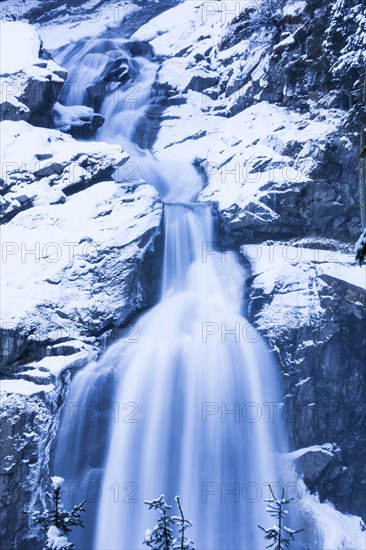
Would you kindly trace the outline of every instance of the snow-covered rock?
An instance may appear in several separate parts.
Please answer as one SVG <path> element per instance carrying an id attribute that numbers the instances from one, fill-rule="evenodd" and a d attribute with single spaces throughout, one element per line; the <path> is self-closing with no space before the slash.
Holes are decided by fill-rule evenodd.
<path id="1" fill-rule="evenodd" d="M 53 126 L 60 131 L 71 134 L 73 137 L 86 138 L 93 136 L 97 130 L 104 122 L 104 118 L 102 115 L 95 113 L 92 108 L 85 106 L 64 106 L 57 102 L 53 107 L 52 116 Z"/>
<path id="2" fill-rule="evenodd" d="M 330 279 L 339 281 L 363 292 L 365 285 L 366 268 L 357 266 L 353 254 L 335 250 L 336 244 L 324 242 L 330 249 L 318 249 L 310 239 L 295 243 L 268 242 L 261 245 L 254 244 L 242 246 L 242 251 L 251 263 L 253 277 L 252 288 L 252 307 L 257 311 L 255 301 L 263 298 L 266 302 L 265 309 L 261 309 L 256 319 L 258 325 L 265 333 L 270 332 L 273 336 L 283 334 L 286 330 L 297 329 L 302 326 L 309 326 L 316 330 L 323 318 L 329 313 L 322 303 L 322 293 L 327 287 Z M 362 308 L 360 303 L 359 315 L 363 315 Z M 353 312 L 357 314 L 357 303 Z"/>
<path id="3" fill-rule="evenodd" d="M 284 413 L 294 449 L 318 446 L 315 455 L 302 453 L 302 472 L 309 488 L 320 495 L 321 502 L 329 498 L 341 511 L 364 515 L 363 489 L 358 480 L 365 478 L 365 464 L 361 458 L 365 453 L 365 440 L 362 434 L 364 418 L 363 397 L 366 390 L 365 378 L 359 368 L 364 352 L 364 332 L 366 297 L 366 266 L 360 267 L 356 264 L 352 247 L 339 251 L 340 243 L 305 240 L 291 243 L 269 242 L 259 245 L 252 244 L 242 247 L 243 254 L 250 260 L 252 268 L 249 315 L 278 353 L 284 380 Z M 323 444 L 329 440 L 334 446 L 330 454 Z"/>
<path id="4" fill-rule="evenodd" d="M 1 53 L 0 70 L 0 120 L 26 120 L 37 125 L 46 126 L 50 125 L 50 113 L 64 83 L 67 75 L 66 71 L 57 65 L 43 49 L 41 40 L 34 27 L 26 23 L 0 21 Z"/>
<path id="5" fill-rule="evenodd" d="M 341 463 L 340 457 L 341 453 L 340 449 L 335 445 L 330 443 L 326 443 L 321 445 L 315 445 L 302 449 L 297 449 L 297 450 L 287 454 L 287 457 L 294 461 L 297 473 L 302 477 L 305 482 L 307 487 L 311 489 L 319 483 L 319 479 L 321 475 L 324 475 L 324 471 L 332 462 Z"/>
<path id="6" fill-rule="evenodd" d="M 45 490 L 51 489 L 42 482 L 47 476 L 47 464 L 49 459 L 50 445 L 59 421 L 59 403 L 63 396 L 70 379 L 70 371 L 83 366 L 96 357 L 96 349 L 79 341 L 75 346 L 74 353 L 67 357 L 51 356 L 38 361 L 24 362 L 13 369 L 18 371 L 17 378 L 0 379 L 0 418 L 2 430 L 0 436 L 0 471 L 2 483 L 0 498 L 2 517 L 0 524 L 0 536 L 5 548 L 18 548 L 37 547 L 37 542 L 28 534 L 28 521 L 24 509 L 25 505 L 31 509 L 43 501 Z"/>
<path id="7" fill-rule="evenodd" d="M 350 183 L 345 181 L 341 184 L 337 179 L 337 174 L 341 174 L 346 164 L 340 166 L 337 162 L 337 154 L 343 145 L 351 149 L 350 143 L 341 144 L 332 136 L 332 152 L 329 151 L 329 137 L 336 131 L 342 113 L 328 111 L 326 117 L 324 111 L 314 118 L 308 113 L 303 115 L 280 106 L 261 102 L 224 121 L 207 153 L 208 184 L 200 195 L 200 200 L 217 201 L 224 231 L 241 242 L 269 235 L 301 236 L 311 234 L 332 236 L 340 233 L 340 224 L 348 224 L 348 231 L 356 229 L 352 225 L 352 219 L 357 209 L 356 201 L 350 197 Z M 353 155 L 348 160 L 351 167 Z M 326 175 L 325 165 L 330 165 Z"/>
<path id="8" fill-rule="evenodd" d="M 304 2 L 285 2 L 282 13 L 278 13 L 283 31 L 279 36 L 270 16 L 265 20 L 260 6 L 249 2 L 210 3 L 197 1 L 187 1 L 158 16 L 137 31 L 133 38 L 148 41 L 164 60 L 157 74 L 156 88 L 168 91 L 168 107 L 163 113 L 160 129 L 152 150 L 159 159 L 183 158 L 196 164 L 206 173 L 207 185 L 200 195 L 199 201 L 216 201 L 227 241 L 241 244 L 265 239 L 316 235 L 344 240 L 354 239 L 359 231 L 357 153 L 352 136 L 343 130 L 344 103 L 337 90 L 322 88 L 316 83 L 320 69 L 324 80 L 329 69 L 322 57 L 320 66 L 316 62 L 315 43 L 326 22 L 312 18 Z"/>
<path id="9" fill-rule="evenodd" d="M 133 37 L 135 39 L 150 42 L 157 55 L 164 57 L 174 57 L 201 46 L 197 44 L 203 40 L 218 39 L 223 31 L 240 12 L 246 4 L 250 4 L 250 1 L 238 2 L 229 0 L 225 6 L 216 3 L 210 5 L 202 0 L 190 0 L 181 3 L 164 12 L 140 27 Z"/>
<path id="10" fill-rule="evenodd" d="M 2 19 L 9 21 L 28 21 L 32 24 L 36 24 L 47 49 L 55 49 L 68 43 L 88 37 L 96 36 L 102 32 L 115 27 L 119 27 L 138 11 L 136 4 L 133 0 L 110 0 L 71 2 L 64 0 L 57 1 L 51 0 L 33 0 L 19 3 L 7 2 L 2 2 L 0 8 Z"/>
<path id="11" fill-rule="evenodd" d="M 0 221 L 7 221 L 13 218 L 21 211 L 36 206 L 63 203 L 67 196 L 103 180 L 110 179 L 116 168 L 126 162 L 129 157 L 118 145 L 114 146 L 103 143 L 89 142 L 79 142 L 58 131 L 34 127 L 23 121 L 15 122 L 3 121 L 0 128 L 2 147 L 2 160 L 0 185 L 2 193 L 0 200 Z"/>
<path id="12" fill-rule="evenodd" d="M 154 259 L 154 254 L 161 228 L 162 206 L 154 187 L 144 184 L 131 187 L 110 181 L 103 181 L 75 194 L 58 204 L 42 204 L 19 214 L 2 228 L 2 288 L 4 298 L 2 305 L 2 331 L 9 344 L 2 359 L 3 365 L 15 359 L 32 347 L 42 347 L 48 342 L 71 340 L 78 338 L 94 338 L 106 331 L 120 326 L 140 308 L 150 304 L 158 289 L 154 284 L 145 285 L 145 279 L 148 275 L 153 281 L 159 270 L 161 257 L 158 253 Z"/>
<path id="13" fill-rule="evenodd" d="M 146 184 L 137 185 L 119 184 L 111 180 L 113 172 L 130 158 L 120 147 L 100 142 L 79 142 L 59 131 L 33 127 L 25 121 L 3 121 L 0 128 L 3 148 L 1 214 L 2 221 L 7 222 L 2 228 L 2 289 L 3 295 L 1 332 L 3 345 L 1 365 L 6 365 L 31 349 L 42 349 L 48 343 L 71 341 L 77 338 L 94 338 L 123 324 L 126 319 L 153 300 L 159 288 L 143 284 L 147 273 L 158 274 L 162 257 L 159 251 L 154 258 L 154 250 L 159 248 L 162 207 L 154 188 Z"/>
<path id="14" fill-rule="evenodd" d="M 357 550 L 363 550 L 366 546 L 366 532 L 365 525 L 361 517 L 355 515 L 343 514 L 336 509 L 333 505 L 328 502 L 321 502 L 315 495 L 305 494 L 300 502 L 301 524 L 308 534 L 312 544 L 311 548 L 342 550 L 348 549 Z"/>

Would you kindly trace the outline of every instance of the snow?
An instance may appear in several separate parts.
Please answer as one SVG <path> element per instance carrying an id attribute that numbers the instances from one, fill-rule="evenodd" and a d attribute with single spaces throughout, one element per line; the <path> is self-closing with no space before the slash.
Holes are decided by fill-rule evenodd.
<path id="1" fill-rule="evenodd" d="M 80 341 L 66 343 L 68 350 L 75 346 L 75 352 L 70 355 L 58 355 L 48 356 L 36 362 L 31 362 L 27 365 L 27 369 L 22 371 L 21 375 L 22 379 L 29 380 L 30 378 L 30 383 L 42 384 L 42 391 L 45 391 L 46 382 L 56 381 L 63 371 L 70 370 L 81 367 L 95 359 L 95 351 L 91 346 Z M 62 353 L 65 343 L 47 347 L 46 352 L 55 353 L 58 351 Z M 19 386 L 15 386 L 15 392 L 20 394 Z M 49 390 L 53 390 L 52 383 L 47 386 Z M 9 383 L 9 388 L 12 392 L 13 385 Z M 48 336 L 52 338 L 52 334 Z"/>
<path id="2" fill-rule="evenodd" d="M 124 19 L 136 10 L 136 7 L 131 0 L 114 0 L 97 5 L 97 10 L 93 10 L 88 13 L 88 9 L 90 2 L 83 3 L 86 10 L 78 15 L 77 13 L 71 15 L 67 14 L 58 18 L 50 24 L 36 26 L 43 41 L 46 48 L 52 50 L 57 49 L 64 45 L 80 41 L 80 40 L 97 36 L 107 29 L 117 27 L 123 24 Z"/>
<path id="3" fill-rule="evenodd" d="M 307 162 L 302 162 L 301 152 L 298 165 L 292 166 L 291 159 L 283 153 L 288 143 L 294 141 L 305 147 L 312 140 L 321 140 L 324 135 L 335 129 L 339 120 L 338 112 L 325 121 L 317 119 L 310 120 L 309 116 L 290 111 L 280 106 L 270 104 L 266 102 L 262 102 L 249 108 L 228 119 L 223 119 L 221 130 L 214 138 L 208 152 L 207 161 L 210 166 L 225 167 L 211 174 L 210 181 L 207 187 L 200 193 L 201 200 L 217 200 L 221 209 L 229 208 L 232 204 L 238 204 L 242 209 L 251 202 L 258 202 L 262 196 L 267 196 L 268 190 L 260 191 L 269 181 L 277 184 L 305 182 L 309 180 Z M 255 170 L 257 159 L 268 159 L 272 163 L 283 163 L 279 168 L 272 167 L 260 173 Z"/>
<path id="4" fill-rule="evenodd" d="M 59 129 L 64 132 L 69 132 L 72 126 L 74 125 L 82 126 L 83 124 L 81 117 L 85 119 L 89 119 L 94 115 L 94 110 L 91 108 L 83 105 L 79 106 L 64 106 L 57 101 L 53 108 L 53 113 L 54 125 Z"/>
<path id="5" fill-rule="evenodd" d="M 57 65 L 53 60 L 41 58 L 41 40 L 34 27 L 26 23 L 16 22 L 0 21 L 1 55 L 0 60 L 0 89 L 1 119 L 19 120 L 28 119 L 39 111 L 44 100 L 44 113 L 45 119 L 66 77 L 66 71 Z"/>
<path id="6" fill-rule="evenodd" d="M 210 2 L 199 0 L 188 0 L 164 12 L 139 28 L 132 38 L 138 40 L 149 41 L 159 56 L 172 57 L 182 51 L 196 47 L 196 43 L 205 42 L 206 49 L 214 43 L 219 43 L 223 34 L 231 21 L 243 12 L 246 7 L 253 6 L 253 0 L 230 0 L 223 2 Z"/>
<path id="7" fill-rule="evenodd" d="M 67 537 L 62 535 L 61 531 L 55 526 L 50 526 L 47 532 L 47 548 L 51 550 L 64 550 L 72 546 L 70 542 L 69 542 Z"/>
<path id="8" fill-rule="evenodd" d="M 274 48 L 274 52 L 280 51 L 288 46 L 294 45 L 295 44 L 295 40 L 293 35 L 290 35 L 277 44 Z"/>
<path id="9" fill-rule="evenodd" d="M 292 246 L 282 243 L 272 243 L 244 245 L 241 250 L 244 256 L 248 258 L 251 264 L 253 277 L 252 289 L 259 289 L 265 296 L 269 296 L 269 302 L 264 305 L 257 320 L 259 326 L 262 330 L 269 331 L 274 335 L 289 330 L 307 326 L 315 328 L 319 327 L 326 312 L 321 302 L 320 291 L 328 284 L 321 278 L 324 274 L 361 289 L 366 289 L 366 266 L 361 268 L 355 263 L 354 256 L 343 252 Z"/>
<path id="10" fill-rule="evenodd" d="M 363 523 L 361 517 L 343 514 L 335 509 L 333 505 L 329 503 L 320 503 L 316 496 L 306 493 L 300 501 L 300 509 L 304 523 L 304 527 L 310 541 L 312 541 L 312 548 L 322 548 L 328 550 L 365 550 L 366 546 L 366 530 L 362 527 Z"/>
<path id="11" fill-rule="evenodd" d="M 276 245 L 267 247 L 253 245 L 243 247 L 243 253 L 251 261 L 254 278 L 252 288 L 261 288 L 266 295 L 273 293 L 276 288 L 271 304 L 266 306 L 261 312 L 266 327 L 272 326 L 280 330 L 294 328 L 298 328 L 304 324 L 312 325 L 323 313 L 319 297 L 311 288 L 316 276 L 315 268 L 308 264 L 302 265 L 297 261 L 288 261 L 287 257 L 278 253 L 286 249 Z"/>
<path id="12" fill-rule="evenodd" d="M 61 488 L 64 483 L 64 478 L 58 476 L 54 476 L 50 478 L 52 483 L 53 487 L 55 490 Z"/>
<path id="13" fill-rule="evenodd" d="M 87 362 L 93 355 L 92 351 L 89 346 L 82 342 L 78 342 L 78 345 L 87 348 L 81 350 L 78 352 L 71 355 L 63 355 L 46 357 L 35 363 L 30 363 L 29 366 L 32 367 L 37 366 L 37 369 L 30 371 L 30 374 L 38 376 L 53 374 L 53 376 L 57 376 L 65 370 L 73 368 L 83 361 Z M 57 349 L 57 345 L 50 348 L 53 350 Z M 72 342 L 67 342 L 68 346 L 72 345 Z"/>
<path id="14" fill-rule="evenodd" d="M 84 187 L 96 180 L 100 180 L 107 170 L 111 172 L 116 168 L 126 162 L 129 157 L 118 145 L 109 145 L 102 142 L 79 142 L 59 131 L 40 128 L 36 128 L 23 121 L 17 122 L 3 121 L 0 128 L 2 145 L 3 161 L 1 168 L 1 177 L 4 181 L 5 193 L 3 202 L 2 215 L 12 218 L 18 212 L 22 210 L 22 202 L 28 202 L 28 206 L 37 206 L 55 204 L 65 201 L 64 189 L 77 184 Z"/>
<path id="15" fill-rule="evenodd" d="M 284 10 L 284 15 L 290 16 L 293 17 L 303 13 L 305 10 L 307 6 L 307 2 L 302 0 L 300 1 L 296 1 L 292 3 L 288 4 L 285 5 Z"/>
<path id="16" fill-rule="evenodd" d="M 10 380 L 4 379 L 0 381 L 0 393 L 10 394 L 14 393 L 27 396 L 33 395 L 42 392 L 49 392 L 54 390 L 54 384 L 41 385 L 25 380 L 20 379 L 14 380 Z"/>
<path id="17" fill-rule="evenodd" d="M 164 117 L 158 138 L 153 147 L 154 154 L 159 160 L 175 158 L 188 162 L 192 162 L 197 158 L 204 159 L 212 141 L 212 136 L 215 135 L 221 126 L 223 121 L 222 117 L 216 117 L 208 115 L 203 115 L 198 108 L 185 105 L 168 108 L 164 114 Z"/>
<path id="18" fill-rule="evenodd" d="M 282 454 L 281 456 L 286 459 L 289 459 L 293 461 L 301 457 L 310 452 L 320 452 L 330 455 L 328 456 L 333 456 L 333 451 L 334 447 L 333 447 L 332 443 L 325 443 L 322 445 L 314 445 L 307 447 L 302 448 L 291 452 Z"/>
<path id="19" fill-rule="evenodd" d="M 113 181 L 97 184 L 68 198 L 65 204 L 43 205 L 20 214 L 3 228 L 2 235 L 3 243 L 13 243 L 13 254 L 8 247 L 2 274 L 2 289 L 3 293 L 2 320 L 11 322 L 20 314 L 30 313 L 37 305 L 49 302 L 56 304 L 60 299 L 67 310 L 73 309 L 78 301 L 78 308 L 90 310 L 96 297 L 89 296 L 90 292 L 83 280 L 90 278 L 88 265 L 101 249 L 125 246 L 120 258 L 126 261 L 137 253 L 133 245 L 127 248 L 127 243 L 133 243 L 137 233 L 147 231 L 155 213 L 148 214 L 148 208 L 154 198 L 155 192 L 146 186 L 139 187 L 135 201 L 128 202 L 129 194 Z M 52 283 L 62 276 L 66 269 L 68 273 L 63 286 L 63 295 L 67 297 L 67 304 L 61 294 L 57 284 Z M 71 274 L 77 270 L 84 274 L 78 283 Z M 141 211 L 146 211 L 147 215 L 138 217 Z M 113 206 L 112 215 L 106 215 Z"/>
<path id="20" fill-rule="evenodd" d="M 36 30 L 32 25 L 20 22 L 8 22 L 0 21 L 0 38 L 1 42 L 0 67 L 1 74 L 11 74 L 27 70 L 31 66 L 39 61 L 40 40 Z"/>
<path id="21" fill-rule="evenodd" d="M 362 289 L 366 289 L 366 267 L 360 268 L 355 262 L 354 256 L 337 250 L 327 250 L 316 248 L 312 249 L 303 247 L 297 247 L 282 243 L 273 243 L 261 245 L 244 245 L 241 250 L 251 263 L 253 272 L 255 276 L 254 287 L 262 287 L 267 295 L 273 290 L 276 282 L 280 276 L 288 281 L 295 283 L 298 275 L 300 281 L 305 275 L 301 276 L 298 270 L 306 272 L 315 267 L 318 276 L 325 274 Z"/>
<path id="22" fill-rule="evenodd" d="M 303 379 L 294 386 L 299 387 L 307 383 L 312 378 L 308 377 L 304 379 Z M 303 342 L 303 347 L 309 347 L 313 345 L 313 341 L 307 341 L 306 345 L 305 346 Z"/>
<path id="23" fill-rule="evenodd" d="M 215 71 L 210 70 L 203 66 L 190 66 L 191 64 L 187 58 L 172 58 L 163 63 L 158 73 L 158 79 L 159 83 L 163 84 L 167 83 L 180 92 L 185 92 L 190 82 L 194 78 L 200 78 L 204 79 L 207 78 L 218 79 L 218 75 Z"/>
<path id="24" fill-rule="evenodd" d="M 127 153 L 121 153 L 121 146 L 108 144 L 101 142 L 80 142 L 56 130 L 34 127 L 24 121 L 15 122 L 11 121 L 2 121 L 1 126 L 2 154 L 3 165 L 1 177 L 7 181 L 12 172 L 10 170 L 16 168 L 21 171 L 35 171 L 40 170 L 54 163 L 62 164 L 70 161 L 78 155 L 105 155 L 110 159 L 114 155 L 116 164 L 128 159 Z M 43 154 L 47 156 L 44 160 L 39 160 Z"/>

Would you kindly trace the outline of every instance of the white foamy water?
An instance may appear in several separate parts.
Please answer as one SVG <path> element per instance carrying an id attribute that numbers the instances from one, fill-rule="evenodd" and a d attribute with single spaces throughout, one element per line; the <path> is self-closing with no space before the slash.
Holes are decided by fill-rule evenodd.
<path id="1" fill-rule="evenodd" d="M 174 504 L 174 496 L 180 495 L 186 516 L 195 524 L 188 534 L 199 550 L 252 550 L 264 547 L 262 533 L 256 524 L 267 525 L 264 499 L 268 497 L 268 484 L 278 481 L 276 450 L 283 438 L 280 427 L 274 422 L 270 411 L 280 399 L 276 366 L 260 337 L 242 313 L 245 271 L 232 255 L 221 254 L 217 251 L 211 206 L 191 202 L 202 184 L 193 166 L 184 166 L 174 157 L 168 164 L 161 164 L 134 142 L 135 133 L 151 97 L 151 88 L 157 68 L 155 62 L 141 57 L 134 59 L 141 96 L 135 104 L 117 103 L 111 95 L 106 97 L 100 110 L 107 119 L 99 134 L 100 139 L 122 143 L 148 182 L 154 183 L 166 201 L 165 212 L 165 251 L 161 301 L 136 321 L 134 334 L 128 334 L 110 348 L 99 361 L 76 375 L 68 399 L 68 403 L 75 403 L 75 417 L 70 418 L 70 406 L 65 411 L 57 442 L 54 472 L 78 484 L 70 501 L 76 502 L 83 496 L 89 496 L 86 530 L 74 538 L 78 548 L 105 550 L 135 550 L 143 548 L 144 531 L 155 526 L 156 518 L 143 502 L 164 494 L 169 503 Z M 105 50 L 105 43 L 99 49 L 93 44 L 94 53 L 85 45 L 63 59 L 71 70 L 85 64 L 82 74 L 95 79 Z M 133 81 L 124 87 L 125 93 L 134 85 Z M 121 42 L 112 45 L 122 48 Z"/>

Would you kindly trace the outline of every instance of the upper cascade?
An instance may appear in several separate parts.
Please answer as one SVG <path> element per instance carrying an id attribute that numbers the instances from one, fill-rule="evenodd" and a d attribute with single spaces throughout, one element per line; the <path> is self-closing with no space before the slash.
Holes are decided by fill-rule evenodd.
<path id="1" fill-rule="evenodd" d="M 84 40 L 76 45 L 72 44 L 60 50 L 56 56 L 59 63 L 68 68 L 68 79 L 60 99 L 61 103 L 68 106 L 81 104 L 97 110 L 106 120 L 95 136 L 98 140 L 121 144 L 130 156 L 129 162 L 121 169 L 116 171 L 115 177 L 117 181 L 145 180 L 156 187 L 165 202 L 189 202 L 197 196 L 202 187 L 202 180 L 196 169 L 190 163 L 182 162 L 179 157 L 173 156 L 158 161 L 144 145 L 139 143 L 140 134 L 147 132 L 150 124 L 147 114 L 148 106 L 157 101 L 152 88 L 159 65 L 152 57 L 152 52 L 144 43 L 118 39 Z"/>

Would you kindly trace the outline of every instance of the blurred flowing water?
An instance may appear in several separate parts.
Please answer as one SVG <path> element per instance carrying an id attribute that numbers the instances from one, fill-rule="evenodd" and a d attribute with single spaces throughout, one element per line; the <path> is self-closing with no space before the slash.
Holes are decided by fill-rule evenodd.
<path id="1" fill-rule="evenodd" d="M 156 498 L 163 493 L 167 501 L 174 505 L 174 496 L 180 495 L 185 514 L 194 524 L 189 535 L 198 550 L 257 550 L 265 546 L 258 524 L 267 525 L 264 500 L 269 495 L 268 484 L 279 482 L 279 467 L 276 453 L 284 445 L 283 431 L 274 410 L 281 399 L 276 365 L 259 335 L 242 314 L 245 271 L 234 255 L 220 252 L 216 244 L 212 206 L 193 202 L 203 183 L 193 166 L 185 166 L 173 157 L 169 163 L 158 163 L 150 152 L 136 144 L 136 132 L 141 124 L 146 125 L 145 113 L 152 96 L 151 88 L 159 65 L 147 55 L 131 56 L 121 40 L 93 40 L 70 46 L 59 54 L 57 61 L 69 69 L 69 81 L 96 82 L 110 61 L 123 53 L 134 76 L 121 87 L 126 96 L 138 86 L 137 102 L 116 101 L 115 89 L 107 94 L 99 110 L 107 119 L 98 133 L 98 139 L 122 144 L 139 168 L 139 175 L 156 186 L 165 202 L 165 251 L 161 301 L 138 319 L 134 333 L 128 333 L 108 349 L 99 361 L 90 365 L 75 376 L 63 413 L 56 444 L 53 472 L 65 478 L 64 501 L 67 507 L 87 497 L 86 530 L 75 530 L 72 537 L 78 549 L 135 550 L 143 548 L 145 529 L 155 526 L 156 516 L 146 508 L 144 500 Z M 67 93 L 63 99 L 65 104 L 83 102 L 83 92 L 78 90 L 76 98 Z"/>

